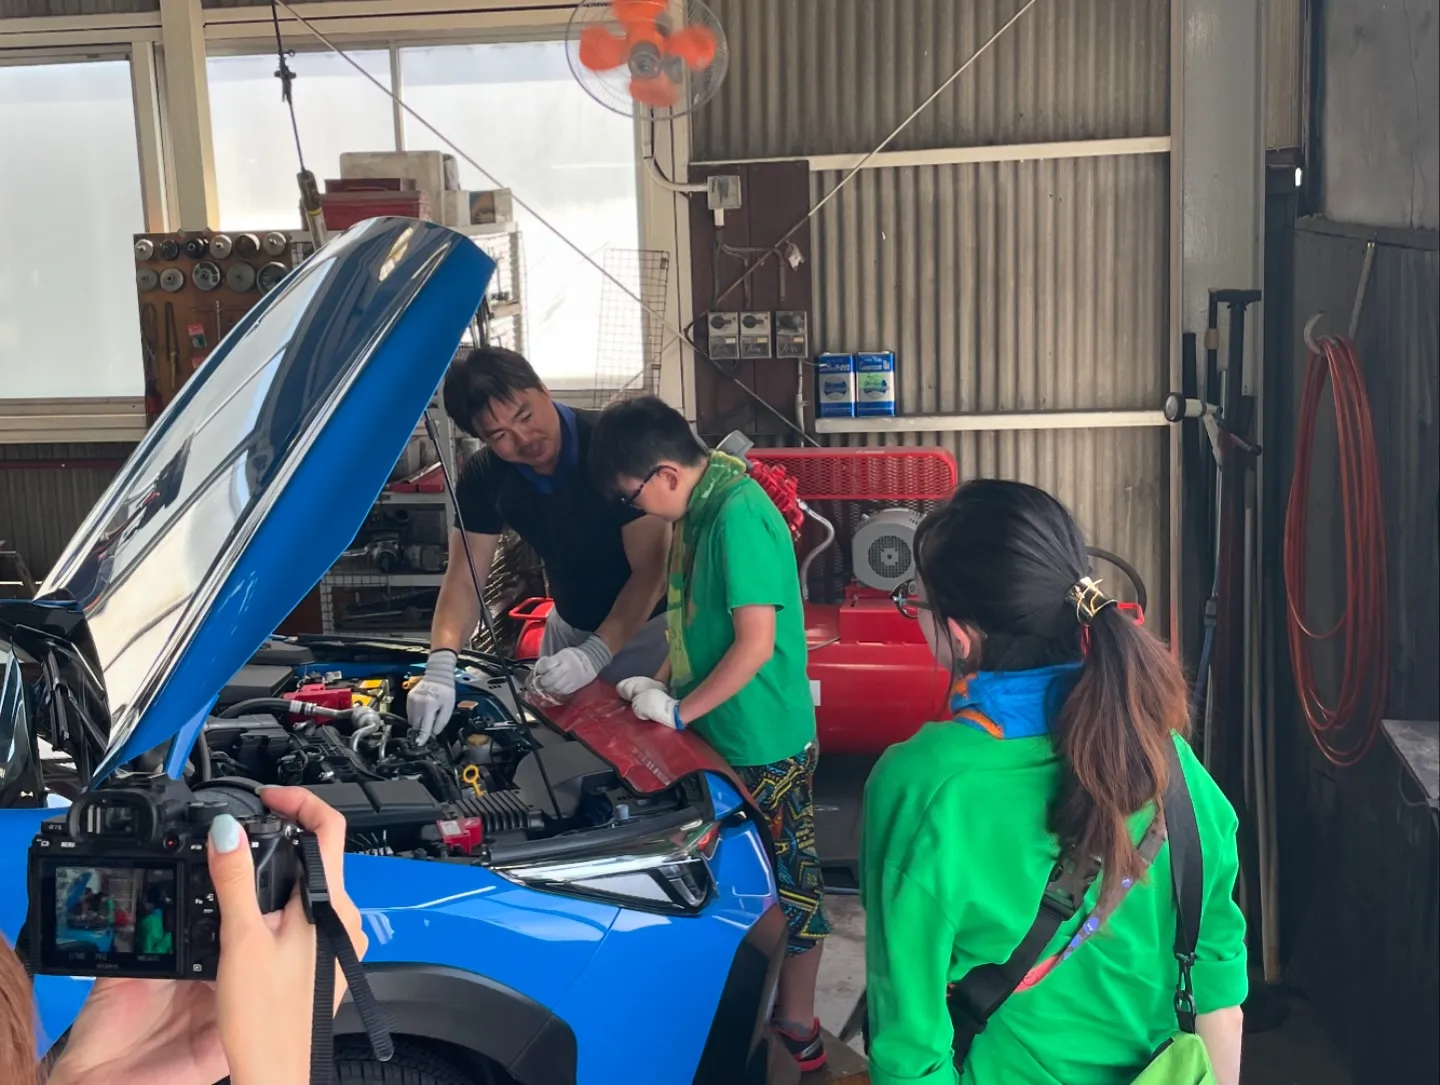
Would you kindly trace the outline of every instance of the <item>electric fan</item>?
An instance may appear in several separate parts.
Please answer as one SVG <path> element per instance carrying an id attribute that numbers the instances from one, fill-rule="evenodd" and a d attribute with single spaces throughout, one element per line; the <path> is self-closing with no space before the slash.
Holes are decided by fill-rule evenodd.
<path id="1" fill-rule="evenodd" d="M 580 85 L 599 103 L 615 112 L 629 115 L 638 111 L 648 118 L 663 120 L 687 114 L 712 98 L 727 72 L 729 57 L 724 31 L 712 11 L 698 0 L 584 0 L 571 15 L 567 35 L 567 53 L 571 69 Z"/>

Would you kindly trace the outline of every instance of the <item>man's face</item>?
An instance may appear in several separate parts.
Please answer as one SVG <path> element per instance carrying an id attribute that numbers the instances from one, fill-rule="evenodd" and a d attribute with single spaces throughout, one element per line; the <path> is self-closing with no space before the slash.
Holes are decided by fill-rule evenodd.
<path id="1" fill-rule="evenodd" d="M 678 521 L 684 516 L 688 504 L 689 494 L 681 486 L 682 478 L 678 466 L 671 463 L 662 463 L 646 476 L 638 479 L 623 475 L 616 481 L 621 503 L 671 523 Z"/>
<path id="2" fill-rule="evenodd" d="M 504 401 L 493 401 L 475 421 L 475 430 L 496 456 L 510 463 L 524 465 L 542 474 L 551 473 L 558 461 L 561 449 L 561 421 L 552 401 L 545 389 L 527 389 Z"/>

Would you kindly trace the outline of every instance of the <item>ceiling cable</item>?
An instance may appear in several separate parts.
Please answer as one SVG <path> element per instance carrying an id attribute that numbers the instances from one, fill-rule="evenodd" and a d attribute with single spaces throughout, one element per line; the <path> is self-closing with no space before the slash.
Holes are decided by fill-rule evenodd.
<path id="1" fill-rule="evenodd" d="M 803 441 L 818 447 L 819 443 L 801 427 L 736 377 L 721 370 L 705 350 L 698 347 L 686 331 L 668 321 L 663 312 L 648 303 L 576 244 L 542 214 L 512 190 L 512 200 L 573 252 L 629 297 L 673 335 L 661 348 L 661 352 L 677 339 L 713 366 L 760 406 L 796 433 Z M 355 60 L 284 0 L 271 0 L 272 4 L 283 9 L 320 42 L 386 95 L 391 101 L 498 188 L 510 188 L 489 170 L 485 168 Z"/>
<path id="2" fill-rule="evenodd" d="M 1024 4 L 981 45 L 888 135 L 847 172 L 837 185 L 822 198 L 736 279 L 716 295 L 716 304 L 722 301 L 748 280 L 771 256 L 782 255 L 789 240 L 842 191 L 862 169 L 896 139 L 903 131 L 947 90 L 1021 18 L 1039 1 L 1027 0 Z"/>
<path id="3" fill-rule="evenodd" d="M 859 161 L 832 189 L 717 297 L 718 302 L 747 281 L 770 256 L 786 253 L 791 237 L 833 200 L 870 161 L 885 150 L 914 120 L 930 106 L 1039 1 L 1028 0 L 897 126 L 896 128 Z M 661 353 L 678 339 L 756 403 L 796 433 L 806 443 L 818 446 L 818 442 L 793 420 L 781 412 L 741 380 L 721 367 L 705 348 L 698 346 L 689 333 L 695 322 L 682 329 L 616 277 L 511 189 L 513 201 L 584 261 L 655 318 L 671 337 L 662 344 Z M 333 52 L 460 158 L 498 188 L 508 187 L 325 35 L 285 0 L 271 0 L 272 9 L 281 8 L 326 48 Z M 276 36 L 279 43 L 279 21 L 276 13 Z"/>

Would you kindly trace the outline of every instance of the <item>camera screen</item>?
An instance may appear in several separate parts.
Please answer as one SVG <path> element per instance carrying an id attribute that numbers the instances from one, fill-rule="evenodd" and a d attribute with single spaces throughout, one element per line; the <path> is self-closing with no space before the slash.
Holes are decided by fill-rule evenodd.
<path id="1" fill-rule="evenodd" d="M 166 973 L 175 969 L 178 916 L 177 875 L 175 865 L 128 864 L 121 866 L 55 864 L 52 924 L 45 949 L 46 965 L 53 968 L 73 967 L 77 972 Z"/>

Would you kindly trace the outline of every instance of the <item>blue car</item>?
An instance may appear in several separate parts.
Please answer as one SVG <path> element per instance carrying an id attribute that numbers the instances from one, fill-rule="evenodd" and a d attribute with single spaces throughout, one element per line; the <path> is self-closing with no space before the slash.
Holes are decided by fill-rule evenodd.
<path id="1" fill-rule="evenodd" d="M 379 639 L 274 637 L 272 633 L 352 541 L 426 408 L 480 303 L 494 266 L 472 242 L 436 224 L 383 218 L 358 225 L 299 267 L 227 336 L 146 436 L 59 560 L 34 602 L 0 601 L 0 926 L 13 944 L 27 913 L 25 861 L 38 825 L 88 789 L 165 772 L 213 800 L 279 783 L 308 787 L 348 816 L 347 886 L 366 923 L 370 983 L 396 1024 L 397 1059 L 374 1066 L 360 1023 L 347 1002 L 336 1021 L 340 1081 L 393 1085 L 665 1085 L 695 1082 L 733 1085 L 772 1082 L 768 1018 L 786 937 L 760 822 L 730 771 L 697 737 L 637 721 L 607 687 L 592 685 L 563 706 L 538 709 L 524 701 L 525 666 L 474 652 L 460 655 L 457 712 L 437 740 L 418 747 L 405 734 L 404 691 L 425 664 L 424 645 Z M 92 943 L 165 937 L 156 909 L 185 906 L 121 877 L 65 894 L 71 928 L 111 924 Z M 63 1036 L 90 988 L 87 979 L 42 975 L 35 980 L 43 1047 Z M 85 904 L 91 895 L 106 898 L 109 920 Z"/>

